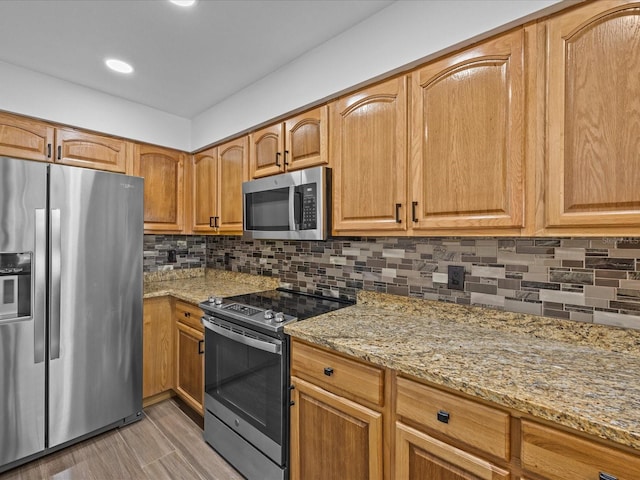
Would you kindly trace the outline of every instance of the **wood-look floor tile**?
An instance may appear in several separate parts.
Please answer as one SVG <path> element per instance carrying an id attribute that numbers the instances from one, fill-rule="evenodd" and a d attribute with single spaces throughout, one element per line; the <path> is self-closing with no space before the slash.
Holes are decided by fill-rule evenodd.
<path id="1" fill-rule="evenodd" d="M 130 479 L 146 479 L 138 460 L 130 448 L 116 429 L 112 435 L 104 437 L 100 436 L 90 441 L 88 447 L 90 450 L 88 461 L 91 473 L 97 478 L 107 480 Z"/>
<path id="2" fill-rule="evenodd" d="M 140 466 L 143 467 L 174 451 L 175 447 L 157 427 L 153 422 L 148 419 L 143 419 L 120 429 L 118 431 L 128 446 L 137 458 Z"/>
<path id="3" fill-rule="evenodd" d="M 198 474 L 181 455 L 174 451 L 158 459 L 144 467 L 143 469 L 149 480 L 173 480 L 177 479 L 186 480 L 202 480 Z"/>

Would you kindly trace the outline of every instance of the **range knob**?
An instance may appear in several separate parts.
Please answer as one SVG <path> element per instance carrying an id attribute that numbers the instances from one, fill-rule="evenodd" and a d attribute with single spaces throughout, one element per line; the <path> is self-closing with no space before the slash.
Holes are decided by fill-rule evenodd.
<path id="1" fill-rule="evenodd" d="M 216 297 L 214 301 L 215 305 L 218 306 L 222 305 L 223 301 L 222 297 Z"/>
<path id="2" fill-rule="evenodd" d="M 271 310 L 265 310 L 264 314 L 264 318 L 267 320 L 270 320 L 274 318 L 274 312 Z"/>
<path id="3" fill-rule="evenodd" d="M 275 322 L 280 323 L 281 323 L 285 320 L 284 315 L 282 312 L 279 312 L 275 314 Z"/>

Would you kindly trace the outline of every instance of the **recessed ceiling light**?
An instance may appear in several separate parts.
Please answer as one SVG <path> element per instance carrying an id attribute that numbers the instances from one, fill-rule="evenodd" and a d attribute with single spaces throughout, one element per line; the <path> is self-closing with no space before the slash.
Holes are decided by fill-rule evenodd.
<path id="1" fill-rule="evenodd" d="M 170 2 L 176 5 L 183 7 L 188 7 L 193 6 L 196 2 L 196 0 L 170 0 Z"/>
<path id="2" fill-rule="evenodd" d="M 128 74 L 133 72 L 133 67 L 128 63 L 121 60 L 111 58 L 104 61 L 107 67 L 117 72 L 122 73 Z"/>

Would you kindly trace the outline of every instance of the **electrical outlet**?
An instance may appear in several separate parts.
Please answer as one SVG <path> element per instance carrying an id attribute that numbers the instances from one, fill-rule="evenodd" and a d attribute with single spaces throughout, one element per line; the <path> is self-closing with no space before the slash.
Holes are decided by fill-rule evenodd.
<path id="1" fill-rule="evenodd" d="M 463 266 L 449 265 L 448 268 L 448 280 L 447 285 L 448 289 L 464 290 L 464 281 L 465 271 Z"/>
<path id="2" fill-rule="evenodd" d="M 173 250 L 168 250 L 168 262 L 171 263 L 176 263 L 177 261 L 177 254 L 176 250 L 171 249 Z"/>

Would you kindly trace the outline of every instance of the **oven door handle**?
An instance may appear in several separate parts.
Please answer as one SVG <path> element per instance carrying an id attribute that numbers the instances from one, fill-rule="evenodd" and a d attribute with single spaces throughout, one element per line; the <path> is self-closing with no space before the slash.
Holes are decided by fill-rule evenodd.
<path id="1" fill-rule="evenodd" d="M 216 333 L 236 342 L 261 350 L 278 355 L 282 355 L 282 349 L 281 345 L 252 338 L 242 335 L 219 326 L 209 321 L 203 321 L 204 326 Z"/>

